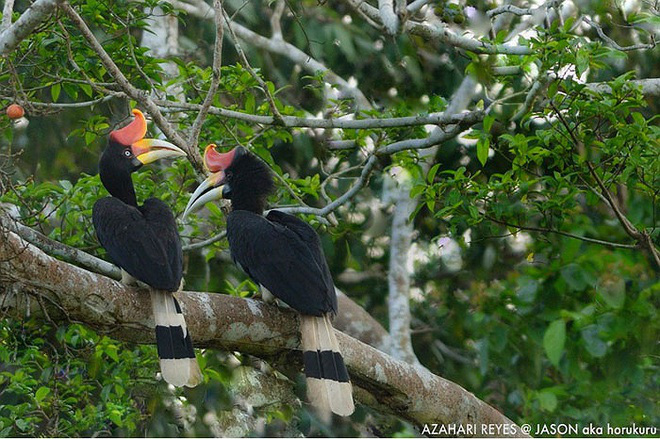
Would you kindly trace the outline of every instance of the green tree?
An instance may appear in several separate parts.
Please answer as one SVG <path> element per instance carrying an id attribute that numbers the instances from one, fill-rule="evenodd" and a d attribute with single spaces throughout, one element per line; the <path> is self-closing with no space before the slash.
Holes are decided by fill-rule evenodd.
<path id="1" fill-rule="evenodd" d="M 525 2 L 333 1 L 123 1 L 5 0 L 0 28 L 0 106 L 22 105 L 26 119 L 0 118 L 0 171 L 3 207 L 0 246 L 0 436 L 153 435 L 415 435 L 427 423 L 562 423 L 658 426 L 658 208 L 660 157 L 657 98 L 660 94 L 657 9 L 644 2 Z M 200 153 L 208 142 L 226 150 L 241 144 L 262 158 L 276 173 L 278 189 L 270 205 L 300 215 L 319 231 L 336 284 L 343 292 L 338 320 L 359 405 L 354 416 L 324 425 L 305 404 L 292 314 L 247 300 L 258 291 L 228 258 L 223 209 L 214 205 L 184 221 L 179 217 L 203 171 Z M 186 290 L 201 292 L 182 294 L 205 379 L 198 389 L 172 389 L 159 380 L 145 295 L 111 281 L 119 271 L 107 262 L 91 227 L 91 205 L 105 194 L 95 168 L 109 131 L 123 123 L 135 106 L 149 114 L 153 136 L 164 136 L 187 152 L 188 159 L 138 172 L 134 177 L 139 199 L 157 195 L 175 209 L 186 251 Z M 468 389 L 488 406 L 439 376 Z M 145 303 L 133 310 L 121 304 Z"/>

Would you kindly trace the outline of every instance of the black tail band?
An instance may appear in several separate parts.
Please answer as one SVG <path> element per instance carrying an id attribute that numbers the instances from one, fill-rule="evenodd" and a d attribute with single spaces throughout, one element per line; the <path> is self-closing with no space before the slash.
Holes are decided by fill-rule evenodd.
<path id="1" fill-rule="evenodd" d="M 344 363 L 343 358 L 340 353 L 331 351 L 305 351 L 303 355 L 305 376 L 309 378 L 326 379 L 341 382 L 349 382 L 349 376 Z"/>
<path id="2" fill-rule="evenodd" d="M 195 358 L 195 354 L 189 332 L 184 338 L 181 326 L 164 326 L 156 325 L 156 336 L 158 355 L 160 359 L 174 359 Z"/>

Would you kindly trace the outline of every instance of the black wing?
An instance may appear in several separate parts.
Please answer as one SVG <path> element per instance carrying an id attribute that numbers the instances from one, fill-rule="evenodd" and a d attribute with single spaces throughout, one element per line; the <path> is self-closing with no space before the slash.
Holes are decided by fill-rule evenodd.
<path id="1" fill-rule="evenodd" d="M 171 253 L 176 251 L 171 242 L 173 235 L 178 242 L 178 234 L 172 217 L 170 225 L 167 216 L 173 217 L 168 208 L 163 204 L 160 209 L 147 209 L 146 216 L 140 209 L 128 205 L 113 197 L 107 197 L 97 201 L 93 208 L 93 223 L 99 240 L 113 262 L 137 279 L 156 289 L 171 291 L 177 291 L 181 278 L 181 270 L 177 268 L 177 263 L 171 263 Z M 163 215 L 162 206 L 167 214 Z M 177 249 L 180 253 L 180 242 Z"/>
<path id="2" fill-rule="evenodd" d="M 300 226 L 288 225 L 275 215 L 272 221 L 260 215 L 246 211 L 232 211 L 227 218 L 227 235 L 233 259 L 240 265 L 253 280 L 267 288 L 271 293 L 299 312 L 310 315 L 319 315 L 330 312 L 336 312 L 336 294 L 320 246 L 318 236 L 310 240 L 309 231 L 316 235 L 313 229 L 303 230 Z M 314 251 L 314 242 L 318 245 Z"/>
<path id="3" fill-rule="evenodd" d="M 327 290 L 332 292 L 332 309 L 336 314 L 337 306 L 337 302 L 333 279 L 326 259 L 322 249 L 320 238 L 316 231 L 306 222 L 295 216 L 287 214 L 283 212 L 275 210 L 271 210 L 266 217 L 270 221 L 281 225 L 295 232 L 304 242 L 310 251 L 316 263 L 322 270 L 323 276 L 323 280 L 326 286 Z"/>

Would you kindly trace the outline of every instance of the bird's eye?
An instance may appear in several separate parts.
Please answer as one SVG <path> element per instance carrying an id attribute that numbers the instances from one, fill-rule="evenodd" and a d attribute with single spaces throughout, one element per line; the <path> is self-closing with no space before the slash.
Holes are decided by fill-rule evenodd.
<path id="1" fill-rule="evenodd" d="M 123 153 L 125 157 L 129 157 L 133 154 L 132 153 L 130 150 L 126 149 Z"/>

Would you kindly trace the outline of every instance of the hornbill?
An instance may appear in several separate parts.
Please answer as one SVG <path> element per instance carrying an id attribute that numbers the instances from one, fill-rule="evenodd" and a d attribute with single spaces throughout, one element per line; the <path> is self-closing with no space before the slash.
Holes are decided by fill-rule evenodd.
<path id="1" fill-rule="evenodd" d="M 148 198 L 141 206 L 137 204 L 131 173 L 147 164 L 166 157 L 185 156 L 185 152 L 169 142 L 156 139 L 144 139 L 147 129 L 145 117 L 139 110 L 133 109 L 134 120 L 124 128 L 110 132 L 108 144 L 99 160 L 99 171 L 101 182 L 112 196 L 99 199 L 93 206 L 93 222 L 98 239 L 112 261 L 122 269 L 122 282 L 140 281 L 150 287 L 152 305 L 156 327 L 156 339 L 162 377 L 171 385 L 195 387 L 201 380 L 201 374 L 181 308 L 172 293 L 179 290 L 182 282 L 182 249 L 174 217 L 168 206 L 157 198 Z"/>
<path id="2" fill-rule="evenodd" d="M 222 198 L 231 200 L 232 209 L 227 218 L 227 237 L 232 258 L 260 287 L 284 302 L 301 314 L 301 338 L 309 401 L 326 415 L 331 411 L 342 416 L 347 416 L 354 412 L 351 383 L 329 317 L 337 313 L 337 297 L 327 262 L 323 254 L 319 237 L 312 227 L 297 217 L 275 210 L 263 216 L 267 197 L 274 189 L 272 174 L 263 162 L 240 146 L 226 153 L 218 153 L 213 144 L 207 146 L 204 156 L 205 167 L 212 173 L 194 192 L 184 212 L 184 216 L 208 202 Z"/>

